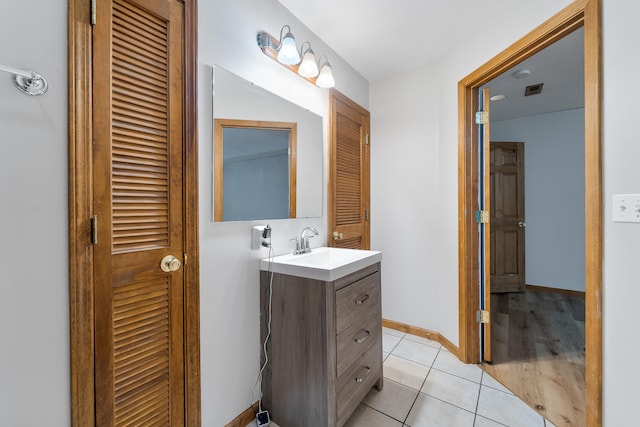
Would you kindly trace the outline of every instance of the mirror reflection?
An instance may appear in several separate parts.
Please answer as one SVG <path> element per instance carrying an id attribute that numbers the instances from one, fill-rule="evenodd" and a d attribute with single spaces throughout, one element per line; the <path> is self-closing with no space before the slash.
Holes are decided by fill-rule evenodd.
<path id="1" fill-rule="evenodd" d="M 214 217 L 215 221 L 238 221 L 259 218 L 279 219 L 296 217 L 296 160 L 297 124 L 289 122 L 268 122 L 220 119 L 214 119 L 215 162 L 214 167 L 215 181 L 223 184 L 216 186 Z M 254 185 L 257 181 L 262 185 Z"/>
<path id="2" fill-rule="evenodd" d="M 323 132 L 322 117 L 300 107 L 215 65 L 213 73 L 214 157 L 214 221 L 238 221 L 289 218 L 322 217 L 323 204 Z"/>

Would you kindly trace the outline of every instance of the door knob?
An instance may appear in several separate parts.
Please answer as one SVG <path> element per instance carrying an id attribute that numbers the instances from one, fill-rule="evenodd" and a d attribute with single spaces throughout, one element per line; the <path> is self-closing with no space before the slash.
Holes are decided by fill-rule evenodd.
<path id="1" fill-rule="evenodd" d="M 160 264 L 161 268 L 164 272 L 174 272 L 180 269 L 181 265 L 181 261 L 179 259 L 172 255 L 167 255 L 162 259 Z"/>
<path id="2" fill-rule="evenodd" d="M 524 228 L 526 227 L 526 223 L 522 221 L 518 222 L 519 229 L 520 228 Z"/>
<path id="3" fill-rule="evenodd" d="M 338 231 L 334 231 L 333 236 L 334 240 L 339 240 L 343 238 L 343 233 L 339 233 Z"/>

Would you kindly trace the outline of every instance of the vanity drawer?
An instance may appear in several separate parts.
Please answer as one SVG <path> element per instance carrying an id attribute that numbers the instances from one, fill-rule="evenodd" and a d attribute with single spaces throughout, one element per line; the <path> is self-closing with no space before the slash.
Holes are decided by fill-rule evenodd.
<path id="1" fill-rule="evenodd" d="M 381 334 L 382 328 L 380 315 L 377 309 L 371 313 L 368 313 L 367 317 L 354 322 L 337 336 L 337 376 L 339 377 L 361 356 L 368 350 L 370 346 L 375 345 L 381 349 Z"/>
<path id="2" fill-rule="evenodd" d="M 380 273 L 376 272 L 341 289 L 336 292 L 336 322 L 337 332 L 340 333 L 357 319 L 361 319 L 374 312 L 378 313 L 381 311 L 380 304 Z"/>
<path id="3" fill-rule="evenodd" d="M 337 389 L 337 426 L 341 426 L 346 422 L 348 418 L 373 386 L 382 376 L 381 359 L 382 355 L 380 346 L 372 346 L 365 354 L 362 359 L 353 364 L 343 375 L 338 378 Z"/>

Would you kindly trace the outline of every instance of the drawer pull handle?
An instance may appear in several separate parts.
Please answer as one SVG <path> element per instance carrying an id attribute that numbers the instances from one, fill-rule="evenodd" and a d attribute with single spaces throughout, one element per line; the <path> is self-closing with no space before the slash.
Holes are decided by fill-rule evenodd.
<path id="1" fill-rule="evenodd" d="M 369 336 L 371 331 L 365 330 L 363 336 L 359 337 L 360 338 L 356 338 L 353 340 L 357 343 L 361 343 L 365 341 Z"/>
<path id="2" fill-rule="evenodd" d="M 362 304 L 370 298 L 370 295 L 366 294 L 364 296 L 359 299 L 358 298 L 355 302 L 356 305 L 360 305 Z"/>
<path id="3" fill-rule="evenodd" d="M 371 372 L 371 370 L 368 366 L 364 366 L 365 370 L 364 375 L 355 378 L 356 383 L 361 383 L 363 382 L 365 377 Z"/>

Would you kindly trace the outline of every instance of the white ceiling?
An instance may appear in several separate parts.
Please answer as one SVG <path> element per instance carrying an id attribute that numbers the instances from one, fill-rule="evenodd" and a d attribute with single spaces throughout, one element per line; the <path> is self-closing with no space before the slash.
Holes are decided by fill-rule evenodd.
<path id="1" fill-rule="evenodd" d="M 437 62 L 445 56 L 447 51 L 467 37 L 468 33 L 476 31 L 477 23 L 485 20 L 490 23 L 495 17 L 494 10 L 503 10 L 506 17 L 511 13 L 523 13 L 523 5 L 520 1 L 484 0 L 427 1 L 423 0 L 278 0 L 285 7 L 326 43 L 367 80 L 374 81 L 403 71 Z M 516 69 L 529 68 L 532 72 L 528 79 L 516 80 L 511 77 L 512 70 L 497 78 L 488 85 L 494 94 L 501 93 L 508 96 L 505 100 L 492 103 L 492 120 L 497 120 L 579 107 L 583 106 L 583 63 L 582 32 L 572 34 L 519 65 Z M 524 86 L 544 82 L 543 94 L 524 98 Z"/>
<path id="2" fill-rule="evenodd" d="M 491 95 L 507 95 L 504 100 L 491 102 L 491 121 L 501 120 L 584 107 L 584 34 L 581 28 L 499 76 L 486 85 L 490 90 Z M 525 97 L 524 93 L 527 86 L 543 83 L 542 94 Z M 528 77 L 517 79 L 513 77 L 513 73 L 527 68 L 531 73 Z"/>

